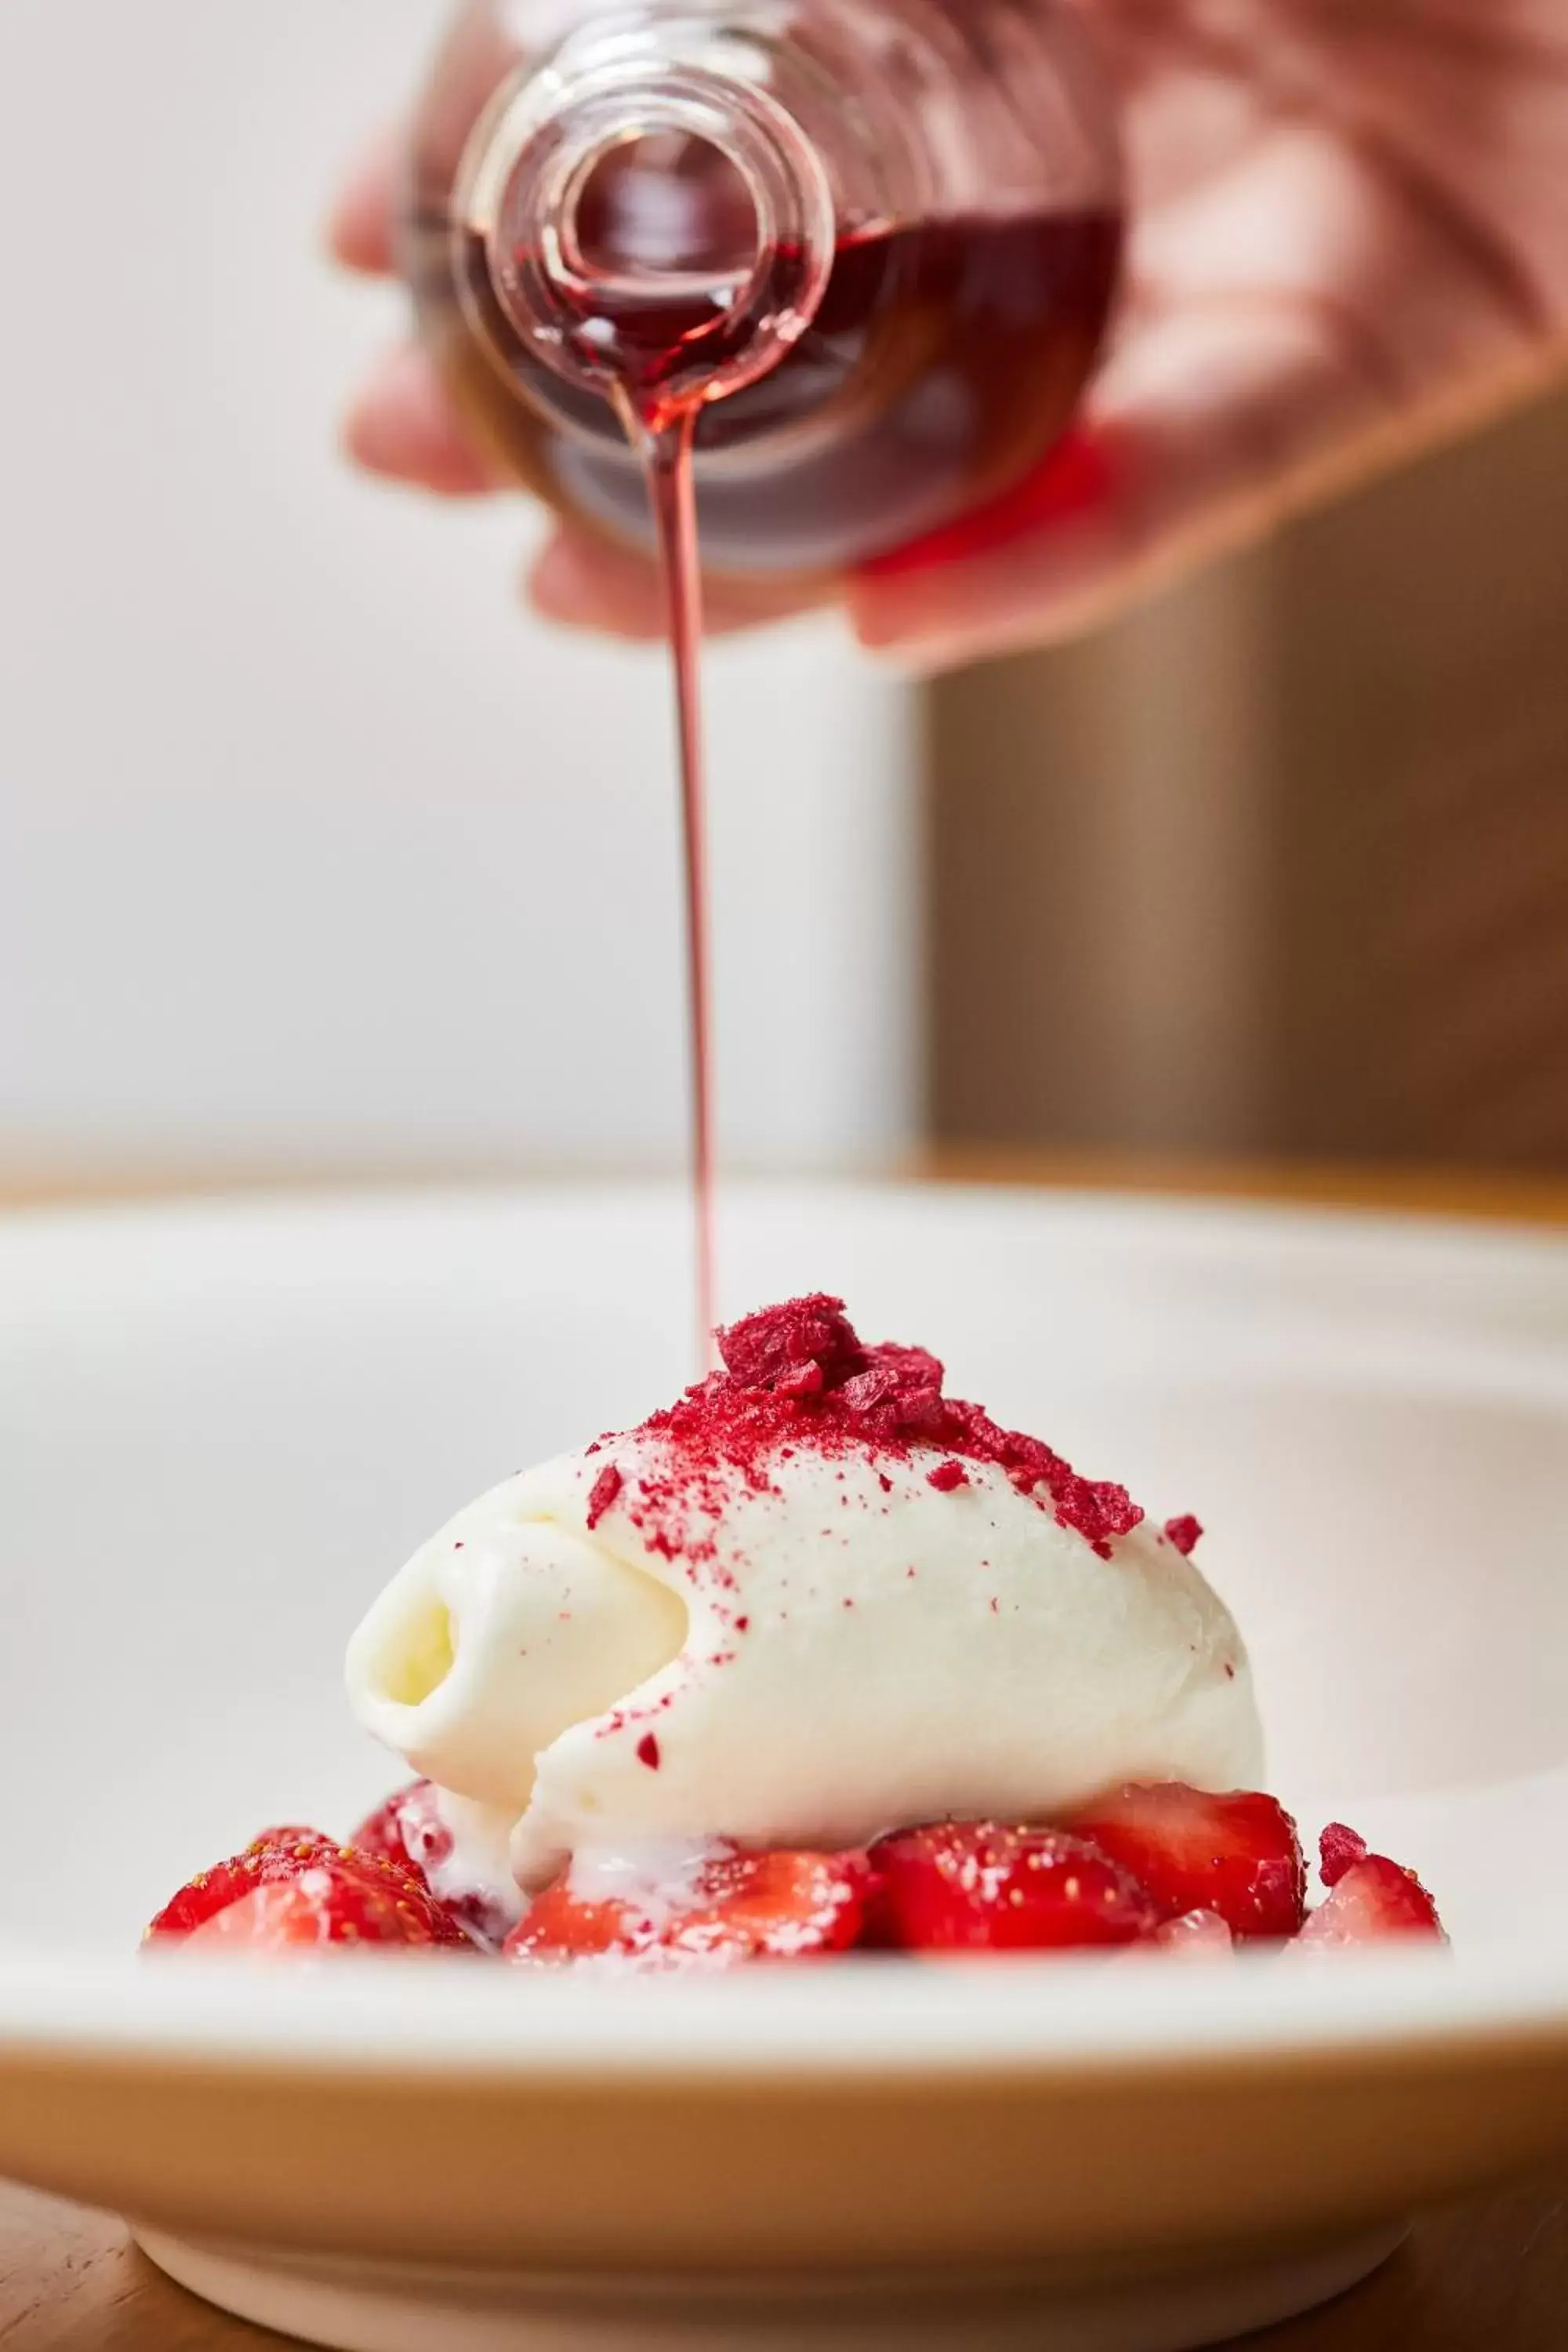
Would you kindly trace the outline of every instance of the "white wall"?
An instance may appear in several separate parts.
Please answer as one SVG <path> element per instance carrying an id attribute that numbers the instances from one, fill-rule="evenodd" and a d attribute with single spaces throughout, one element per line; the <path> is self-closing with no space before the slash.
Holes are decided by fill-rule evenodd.
<path id="1" fill-rule="evenodd" d="M 554 635 L 520 614 L 514 593 L 527 528 L 516 506 L 456 513 L 354 480 L 333 456 L 334 415 L 365 355 L 397 329 L 398 298 L 346 285 L 320 261 L 316 224 L 341 150 L 407 89 L 439 16 L 426 0 L 4 0 L 0 44 L 0 1173 L 110 1162 L 118 1168 L 668 1160 L 682 1137 L 679 921 L 666 682 L 658 658 Z M 714 657 L 711 725 L 724 1128 L 734 1158 L 807 1160 L 873 1155 L 902 1140 L 911 1110 L 911 830 L 904 699 L 822 627 Z"/>

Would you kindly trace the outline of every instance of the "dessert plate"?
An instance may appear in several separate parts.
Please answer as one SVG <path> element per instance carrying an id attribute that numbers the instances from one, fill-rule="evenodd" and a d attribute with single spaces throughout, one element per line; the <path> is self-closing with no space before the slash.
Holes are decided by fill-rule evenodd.
<path id="1" fill-rule="evenodd" d="M 458 1502 L 593 1429 L 633 1420 L 689 1374 L 685 1206 L 674 1192 L 578 1190 L 351 1197 L 12 1217 L 0 1225 L 0 1549 L 6 1603 L 0 1768 L 14 1796 L 0 1900 L 0 2173 L 128 2214 L 156 2261 L 214 2300 L 320 2342 L 373 2351 L 886 2346 L 1160 2352 L 1230 2336 L 1339 2292 L 1390 2252 L 1411 2210 L 1568 2150 L 1568 1242 L 1434 1222 L 954 1190 L 737 1191 L 725 1208 L 724 1290 L 734 1311 L 805 1287 L 842 1290 L 864 1330 L 941 1345 L 953 1386 L 1167 1512 L 1205 1519 L 1205 1564 L 1248 1633 L 1271 1738 L 1269 1780 L 1310 1824 L 1340 1815 L 1418 1868 L 1442 1901 L 1455 1949 L 1325 1960 L 861 1963 L 616 1987 L 416 1958 L 284 1969 L 136 1958 L 141 1922 L 194 1869 L 279 1817 L 346 1828 L 397 1776 L 352 1729 L 339 1685 L 344 1637 L 389 1572 Z"/>

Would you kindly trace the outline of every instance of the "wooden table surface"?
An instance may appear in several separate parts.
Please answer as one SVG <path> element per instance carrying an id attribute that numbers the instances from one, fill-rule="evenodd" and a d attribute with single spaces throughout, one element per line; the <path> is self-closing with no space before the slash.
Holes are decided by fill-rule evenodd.
<path id="1" fill-rule="evenodd" d="M 1405 2248 L 1373 2281 L 1325 2311 L 1247 2340 L 1259 2352 L 1563 2352 L 1568 2332 L 1568 2173 L 1560 2178 L 1420 2222 Z M 127 2242 L 122 2224 L 20 2191 L 0 2188 L 0 2345 L 5 2352 L 241 2352 L 279 2343 L 279 2338 L 210 2310 L 166 2281 Z"/>
<path id="2" fill-rule="evenodd" d="M 1568 2177 L 1566 2172 L 1421 2221 L 1404 2252 L 1369 2284 L 1325 2311 L 1250 2340 L 1275 2352 L 1568 2352 Z M 0 2352 L 238 2352 L 280 2340 L 207 2309 L 163 2279 L 129 2244 L 120 2222 L 0 2185 Z M 1153 1190 L 1339 1202 L 1568 1225 L 1568 1182 L 1340 1170 L 1240 1169 L 964 1153 L 944 1156 L 935 1165 L 942 1175 L 1006 1182 L 1132 1184 Z M 111 1194 L 118 1187 L 63 1183 L 14 1188 L 12 1199 Z"/>

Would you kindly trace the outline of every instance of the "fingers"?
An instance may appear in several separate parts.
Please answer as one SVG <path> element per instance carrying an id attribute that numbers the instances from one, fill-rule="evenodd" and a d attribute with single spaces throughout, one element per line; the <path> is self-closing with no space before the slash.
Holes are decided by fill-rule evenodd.
<path id="1" fill-rule="evenodd" d="M 651 556 L 603 541 L 568 524 L 549 541 L 534 563 L 528 580 L 528 597 L 535 612 L 559 625 L 638 642 L 662 641 L 666 629 L 664 595 L 658 570 Z M 726 582 L 708 582 L 704 593 L 704 625 L 708 636 L 725 636 L 768 625 L 836 601 L 837 591 L 831 583 Z"/>
<path id="2" fill-rule="evenodd" d="M 342 429 L 344 449 L 358 465 L 379 476 L 448 498 L 480 496 L 497 487 L 492 470 L 468 434 L 431 362 L 415 346 L 399 346 L 382 360 L 352 404 Z M 389 127 L 375 134 L 352 164 L 330 213 L 327 231 L 330 252 L 341 264 L 365 274 L 386 275 L 394 271 L 395 196 L 402 139 L 396 128 Z"/>
<path id="3" fill-rule="evenodd" d="M 1383 455 L 1380 436 L 1396 423 L 1363 383 L 1350 380 L 1323 319 L 1287 305 L 1254 315 L 1186 313 L 1139 332 L 1109 372 L 1091 408 L 1088 450 L 1065 488 L 1048 468 L 1021 493 L 963 530 L 860 574 L 849 590 L 850 618 L 861 641 L 925 672 L 1077 637 L 1216 554 L 1249 542 Z"/>
<path id="4" fill-rule="evenodd" d="M 331 208 L 327 226 L 328 249 L 341 265 L 364 274 L 387 275 L 393 271 L 396 182 L 401 145 L 400 133 L 389 126 L 374 135 L 353 162 Z"/>
<path id="5" fill-rule="evenodd" d="M 342 427 L 343 447 L 356 463 L 375 475 L 450 498 L 479 497 L 498 487 L 494 474 L 469 436 L 430 359 L 416 344 L 399 345 L 383 358 L 350 408 Z"/>

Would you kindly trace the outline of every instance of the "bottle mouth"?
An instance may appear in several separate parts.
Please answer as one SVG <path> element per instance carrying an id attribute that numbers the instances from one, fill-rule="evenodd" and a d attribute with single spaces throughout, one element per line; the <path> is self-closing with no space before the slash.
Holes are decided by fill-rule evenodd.
<path id="1" fill-rule="evenodd" d="M 458 234 L 481 239 L 491 290 L 510 326 L 541 363 L 570 385 L 597 391 L 650 427 L 745 387 L 775 366 L 816 317 L 833 264 L 836 205 L 820 157 L 799 124 L 764 89 L 700 66 L 652 67 L 640 58 L 570 76 L 529 79 L 478 130 L 459 190 Z"/>

